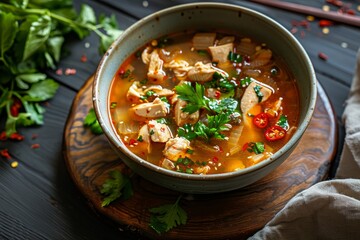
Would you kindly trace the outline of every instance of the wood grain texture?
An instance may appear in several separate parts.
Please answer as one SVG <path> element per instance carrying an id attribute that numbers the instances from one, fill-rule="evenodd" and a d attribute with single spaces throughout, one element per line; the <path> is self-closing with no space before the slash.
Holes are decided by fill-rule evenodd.
<path id="1" fill-rule="evenodd" d="M 175 202 L 180 193 L 163 188 L 147 181 L 136 175 L 131 179 L 135 195 L 127 201 L 116 201 L 106 208 L 101 207 L 101 196 L 99 192 L 100 187 L 108 176 L 108 172 L 115 169 L 123 171 L 130 171 L 122 162 L 112 149 L 104 135 L 95 136 L 87 129 L 83 128 L 83 120 L 88 111 L 92 106 L 91 96 L 92 78 L 90 78 L 75 98 L 66 126 L 64 134 L 64 150 L 65 160 L 69 171 L 75 183 L 96 210 L 111 218 L 120 224 L 137 229 L 140 233 L 152 238 L 177 239 L 238 239 L 245 238 L 264 226 L 295 194 L 326 178 L 336 150 L 337 135 L 335 118 L 332 108 L 321 86 L 319 86 L 318 99 L 314 116 L 309 127 L 297 147 L 289 158 L 278 168 L 268 176 L 252 185 L 239 190 L 226 193 L 206 195 L 187 195 L 182 199 L 181 204 L 188 214 L 188 223 L 184 226 L 176 228 L 161 237 L 148 227 L 150 215 L 148 209 L 156 206 Z"/>

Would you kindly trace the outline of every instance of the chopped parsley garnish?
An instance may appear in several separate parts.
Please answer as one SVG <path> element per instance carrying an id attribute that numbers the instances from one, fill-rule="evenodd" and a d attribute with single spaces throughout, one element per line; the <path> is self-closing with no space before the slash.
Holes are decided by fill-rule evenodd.
<path id="1" fill-rule="evenodd" d="M 129 78 L 131 74 L 131 70 L 129 69 L 127 69 L 122 75 L 121 73 L 121 78 L 124 79 Z"/>
<path id="2" fill-rule="evenodd" d="M 93 108 L 91 108 L 86 116 L 83 121 L 84 126 L 86 127 L 90 127 L 91 132 L 95 134 L 102 134 L 103 132 L 101 127 L 96 117 L 95 112 Z"/>
<path id="3" fill-rule="evenodd" d="M 281 115 L 276 125 L 280 126 L 281 127 L 286 130 L 290 129 L 289 128 L 289 124 L 288 121 L 287 116 L 283 115 Z"/>
<path id="4" fill-rule="evenodd" d="M 191 154 L 195 153 L 193 152 L 195 151 L 191 149 L 187 149 L 186 152 L 186 153 Z"/>
<path id="5" fill-rule="evenodd" d="M 238 101 L 232 98 L 225 98 L 221 100 L 215 100 L 209 101 L 209 108 L 215 112 L 218 113 L 227 113 L 225 112 L 231 113 L 235 111 L 237 109 L 238 105 Z"/>
<path id="6" fill-rule="evenodd" d="M 218 89 L 223 93 L 230 93 L 233 97 L 234 93 L 234 90 L 236 86 L 235 82 L 229 81 L 229 79 L 221 74 L 217 72 L 215 72 L 211 81 L 207 82 L 204 84 L 206 88 L 214 88 Z"/>
<path id="7" fill-rule="evenodd" d="M 186 124 L 182 127 L 178 128 L 178 136 L 183 137 L 191 141 L 192 140 L 198 137 L 208 141 L 212 138 L 213 138 L 221 140 L 225 140 L 225 135 L 220 132 L 224 131 L 228 131 L 229 129 L 226 125 L 230 120 L 229 115 L 225 113 L 222 113 L 217 115 L 211 116 L 207 115 L 208 125 L 206 125 L 202 122 L 198 122 L 193 125 L 189 124 Z"/>
<path id="8" fill-rule="evenodd" d="M 149 81 L 147 80 L 149 79 L 145 78 L 139 82 L 141 83 L 140 84 L 144 85 Z"/>
<path id="9" fill-rule="evenodd" d="M 143 138 L 142 135 L 139 135 L 137 139 L 137 141 L 142 142 L 143 142 Z"/>
<path id="10" fill-rule="evenodd" d="M 132 196 L 133 192 L 131 184 L 129 177 L 128 177 L 124 175 L 119 171 L 118 170 L 114 170 L 114 171 L 109 172 L 110 178 L 107 179 L 102 186 L 101 191 L 100 189 L 101 194 L 105 196 L 102 203 L 102 207 L 108 206 L 110 203 L 121 197 L 123 197 L 123 199 L 128 199 Z"/>
<path id="11" fill-rule="evenodd" d="M 254 88 L 254 90 L 258 98 L 258 102 L 260 103 L 261 102 L 263 97 L 263 93 L 260 91 L 262 87 L 258 85 L 257 84 Z"/>
<path id="12" fill-rule="evenodd" d="M 264 143 L 262 142 L 250 142 L 247 149 L 250 152 L 254 152 L 256 154 L 260 154 L 264 152 L 265 148 Z"/>
<path id="13" fill-rule="evenodd" d="M 117 106 L 117 102 L 111 102 L 110 107 L 112 109 L 116 108 Z"/>
<path id="14" fill-rule="evenodd" d="M 153 129 L 151 129 L 149 133 L 151 135 L 153 135 L 155 133 Z"/>
<path id="15" fill-rule="evenodd" d="M 182 225 L 186 224 L 187 220 L 187 213 L 180 207 L 179 202 L 180 202 L 181 196 L 179 196 L 177 200 L 174 204 L 168 204 L 153 208 L 149 209 L 150 213 L 151 213 L 149 226 L 159 234 L 161 234 L 167 232 L 173 228 Z"/>
<path id="16" fill-rule="evenodd" d="M 165 118 L 160 118 L 156 119 L 157 124 L 158 123 L 165 124 L 169 125 L 171 121 L 169 120 L 171 119 Z"/>
<path id="17" fill-rule="evenodd" d="M 243 60 L 241 55 L 233 52 L 229 52 L 228 57 L 228 59 L 232 62 L 237 63 L 241 63 L 242 61 Z"/>
<path id="18" fill-rule="evenodd" d="M 241 78 L 240 83 L 241 87 L 247 87 L 252 81 L 253 80 L 249 77 L 246 77 L 242 79 Z"/>
<path id="19" fill-rule="evenodd" d="M 208 106 L 209 99 L 204 94 L 205 90 L 204 86 L 198 83 L 196 83 L 195 88 L 192 87 L 190 83 L 184 83 L 184 84 L 176 86 L 175 89 L 177 93 L 179 98 L 183 100 L 188 102 L 188 103 L 182 110 L 182 111 L 187 112 L 191 114 L 197 111 L 202 108 L 204 108 L 208 110 L 211 110 Z"/>

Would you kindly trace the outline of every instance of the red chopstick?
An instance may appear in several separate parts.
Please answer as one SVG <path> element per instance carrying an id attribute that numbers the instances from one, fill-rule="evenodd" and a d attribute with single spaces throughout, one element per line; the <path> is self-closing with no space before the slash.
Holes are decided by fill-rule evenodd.
<path id="1" fill-rule="evenodd" d="M 324 18 L 336 22 L 348 24 L 353 26 L 360 27 L 360 17 L 351 15 L 344 14 L 333 11 L 324 11 L 321 9 L 313 7 L 292 3 L 279 1 L 269 0 L 250 0 L 253 2 L 282 9 L 288 10 L 294 12 L 310 15 L 320 18 Z"/>

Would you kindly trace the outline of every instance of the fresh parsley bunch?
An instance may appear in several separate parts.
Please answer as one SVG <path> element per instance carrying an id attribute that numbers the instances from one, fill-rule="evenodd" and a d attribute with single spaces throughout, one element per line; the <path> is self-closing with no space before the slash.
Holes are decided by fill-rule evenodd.
<path id="1" fill-rule="evenodd" d="M 98 21 L 93 10 L 89 5 L 82 5 L 79 15 L 75 11 L 70 0 L 8 0 L 0 2 L 0 113 L 5 115 L 6 123 L 5 128 L 7 135 L 17 132 L 17 126 L 43 125 L 43 117 L 44 109 L 39 103 L 52 99 L 60 85 L 52 79 L 50 79 L 41 71 L 46 68 L 55 68 L 61 57 L 62 47 L 68 33 L 73 32 L 81 39 L 93 31 L 100 37 L 100 49 L 103 53 L 121 32 L 117 27 L 116 18 L 100 16 Z"/>

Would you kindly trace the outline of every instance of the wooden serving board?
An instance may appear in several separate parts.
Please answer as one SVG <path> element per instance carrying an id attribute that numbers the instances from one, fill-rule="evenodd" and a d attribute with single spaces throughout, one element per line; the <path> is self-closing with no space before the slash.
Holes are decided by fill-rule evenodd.
<path id="1" fill-rule="evenodd" d="M 82 193 L 89 201 L 93 208 L 112 219 L 123 228 L 127 228 L 147 238 L 162 239 L 242 239 L 251 235 L 261 228 L 297 193 L 326 178 L 336 152 L 337 142 L 337 125 L 332 107 L 322 87 L 318 85 L 318 100 L 312 121 L 296 149 L 284 163 L 269 175 L 255 183 L 242 189 L 226 193 L 203 195 L 185 195 L 181 200 L 180 204 L 189 216 L 187 224 L 173 229 L 167 233 L 160 236 L 149 227 L 150 214 L 149 209 L 160 205 L 174 203 L 181 193 L 166 189 L 149 182 L 136 174 L 131 178 L 134 194 L 128 201 L 115 201 L 107 207 L 101 207 L 102 197 L 99 191 L 100 187 L 108 177 L 109 171 L 116 169 L 123 171 L 130 171 L 113 151 L 104 135 L 94 136 L 89 129 L 83 128 L 83 120 L 92 105 L 92 86 L 93 78 L 90 78 L 78 93 L 75 99 L 65 127 L 64 138 L 64 155 L 69 172 L 75 183 Z"/>

